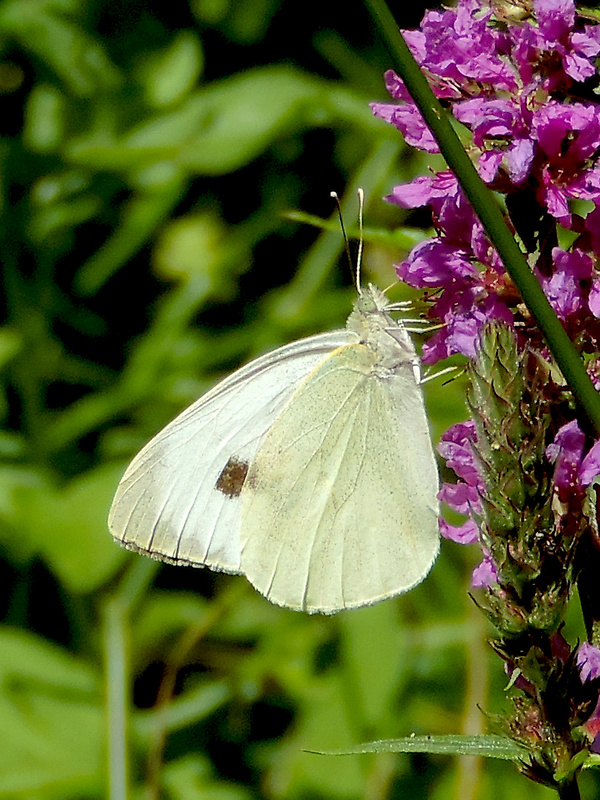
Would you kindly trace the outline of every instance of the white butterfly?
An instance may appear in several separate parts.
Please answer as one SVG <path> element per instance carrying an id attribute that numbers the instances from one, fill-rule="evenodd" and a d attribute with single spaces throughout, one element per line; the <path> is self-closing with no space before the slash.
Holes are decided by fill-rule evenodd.
<path id="1" fill-rule="evenodd" d="M 371 285 L 360 291 L 346 328 L 306 338 L 260 357 L 226 378 L 158 433 L 132 461 L 118 487 L 109 516 L 110 532 L 126 547 L 169 562 L 243 574 L 268 600 L 291 609 L 327 613 L 368 605 L 409 590 L 425 578 L 438 555 L 438 477 L 420 385 L 420 364 L 408 331 L 388 314 L 391 306 L 384 294 Z"/>

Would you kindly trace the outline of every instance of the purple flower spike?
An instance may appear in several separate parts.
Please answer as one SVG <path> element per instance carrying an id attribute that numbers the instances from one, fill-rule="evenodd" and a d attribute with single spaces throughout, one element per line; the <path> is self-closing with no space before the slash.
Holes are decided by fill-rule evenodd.
<path id="1" fill-rule="evenodd" d="M 575 656 L 561 632 L 564 612 L 577 580 L 592 586 L 600 566 L 598 523 L 600 509 L 593 506 L 600 472 L 600 441 L 593 441 L 590 425 L 581 425 L 572 391 L 556 366 L 547 344 L 453 174 L 446 170 L 394 187 L 386 199 L 403 209 L 429 208 L 434 236 L 416 245 L 395 267 L 401 280 L 422 291 L 428 319 L 438 326 L 422 347 L 421 360 L 430 365 L 451 356 L 467 364 L 467 402 L 474 420 L 453 425 L 441 438 L 438 450 L 447 470 L 437 498 L 451 521 L 440 519 L 440 534 L 453 543 L 479 547 L 482 559 L 471 575 L 478 603 L 498 632 L 493 646 L 505 662 L 513 691 L 519 693 L 505 728 L 528 752 L 526 775 L 555 789 L 568 782 L 584 762 L 585 751 L 600 752 L 600 703 L 589 713 L 597 698 L 595 680 L 600 678 L 600 648 L 584 642 Z M 600 55 L 600 27 L 580 19 L 573 0 L 539 0 L 505 3 L 488 0 L 458 0 L 456 8 L 427 11 L 419 31 L 405 32 L 406 40 L 436 94 L 453 117 L 481 178 L 504 202 L 506 219 L 560 323 L 584 359 L 588 373 L 600 390 L 600 103 L 595 59 Z M 388 71 L 385 81 L 393 103 L 373 105 L 374 113 L 399 129 L 408 143 L 430 154 L 439 150 L 399 76 Z M 598 629 L 600 614 L 583 591 L 579 594 L 585 615 Z"/>

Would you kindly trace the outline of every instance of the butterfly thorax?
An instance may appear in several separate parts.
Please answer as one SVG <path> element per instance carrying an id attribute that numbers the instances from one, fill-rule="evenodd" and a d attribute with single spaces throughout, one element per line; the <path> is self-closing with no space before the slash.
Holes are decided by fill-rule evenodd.
<path id="1" fill-rule="evenodd" d="M 379 365 L 385 369 L 393 370 L 400 365 L 412 364 L 416 374 L 420 373 L 419 366 L 419 360 L 410 336 L 402 324 L 391 317 L 388 312 L 390 304 L 385 294 L 375 286 L 369 284 L 366 288 L 362 289 L 355 303 L 354 308 L 347 321 L 347 328 L 360 336 L 360 342 L 366 345 L 376 354 Z"/>

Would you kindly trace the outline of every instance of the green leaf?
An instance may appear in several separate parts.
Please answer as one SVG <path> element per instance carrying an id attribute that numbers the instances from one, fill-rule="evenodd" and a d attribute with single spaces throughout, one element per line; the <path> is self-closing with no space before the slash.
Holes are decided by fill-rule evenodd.
<path id="1" fill-rule="evenodd" d="M 0 369 L 10 362 L 19 351 L 22 345 L 21 337 L 18 331 L 8 326 L 0 327 Z"/>
<path id="2" fill-rule="evenodd" d="M 162 591 L 156 589 L 145 601 L 136 618 L 136 623 L 132 631 L 132 656 L 134 665 L 141 670 L 146 659 L 154 660 L 158 658 L 165 658 L 165 653 L 173 644 L 174 639 L 182 634 L 188 627 L 198 623 L 205 617 L 209 604 L 204 598 L 188 592 Z"/>
<path id="3" fill-rule="evenodd" d="M 584 769 L 592 768 L 596 768 L 600 767 L 600 755 L 596 754 L 589 754 L 583 764 Z"/>
<path id="4" fill-rule="evenodd" d="M 198 754 L 189 754 L 171 762 L 165 767 L 163 781 L 169 800 L 245 800 L 251 796 L 246 789 L 239 785 L 219 780 L 212 775 L 211 765 L 206 757 Z"/>
<path id="5" fill-rule="evenodd" d="M 7 628 L 0 628 L 0 684 L 4 687 L 0 697 L 0 797 L 21 798 L 64 798 L 70 796 L 97 796 L 102 787 L 102 764 L 103 714 L 98 677 L 88 665 L 55 646 L 31 634 Z"/>
<path id="6" fill-rule="evenodd" d="M 149 104 L 157 108 L 173 105 L 183 99 L 190 91 L 199 78 L 203 67 L 203 55 L 201 43 L 197 35 L 190 30 L 183 30 L 178 33 L 164 50 L 150 55 L 146 58 L 140 71 L 145 85 L 146 98 Z"/>
<path id="7" fill-rule="evenodd" d="M 526 751 L 509 739 L 498 735 L 423 735 L 376 741 L 358 745 L 354 747 L 328 751 L 308 750 L 306 752 L 324 755 L 347 755 L 367 753 L 427 753 L 447 755 L 459 755 L 480 756 L 505 760 L 518 760 L 527 756 Z"/>
<path id="8" fill-rule="evenodd" d="M 50 153 L 57 149 L 63 138 L 66 124 L 66 106 L 65 97 L 56 86 L 42 84 L 35 87 L 29 96 L 26 107 L 26 112 L 23 136 L 25 144 L 34 152 L 41 153 Z"/>
<path id="9" fill-rule="evenodd" d="M 204 682 L 180 694 L 165 708 L 158 706 L 149 710 L 139 711 L 132 718 L 132 730 L 141 751 L 145 753 L 156 737 L 156 731 L 164 726 L 166 732 L 170 734 L 190 726 L 197 725 L 223 706 L 231 699 L 232 693 L 231 689 L 225 681 L 217 682 Z"/>
<path id="10" fill-rule="evenodd" d="M 82 97 L 88 97 L 102 89 L 113 88 L 119 84 L 120 76 L 116 68 L 111 62 L 101 44 L 88 35 L 85 30 L 55 11 L 50 3 L 31 3 L 26 0 L 9 0 L 2 4 L 0 11 L 0 32 L 20 43 L 25 49 L 33 52 L 47 68 L 52 69 L 73 93 Z"/>
<path id="11" fill-rule="evenodd" d="M 68 590 L 83 593 L 91 592 L 112 576 L 125 557 L 125 552 L 115 544 L 108 532 L 106 520 L 109 506 L 121 472 L 121 468 L 107 465 L 95 469 L 77 478 L 64 487 L 57 489 L 52 486 L 24 485 L 15 490 L 14 500 L 16 509 L 11 521 L 33 552 L 39 553 Z"/>
<path id="12" fill-rule="evenodd" d="M 94 169 L 115 171 L 144 168 L 155 163 L 167 162 L 187 173 L 218 175 L 234 171 L 257 157 L 272 143 L 283 136 L 316 126 L 325 127 L 345 118 L 344 103 L 358 100 L 356 95 L 295 69 L 279 66 L 254 69 L 211 84 L 192 94 L 176 109 L 156 115 L 133 129 L 118 142 L 102 132 L 87 133 L 68 148 L 68 156 L 74 163 Z M 364 106 L 364 124 L 376 128 L 375 121 Z"/>

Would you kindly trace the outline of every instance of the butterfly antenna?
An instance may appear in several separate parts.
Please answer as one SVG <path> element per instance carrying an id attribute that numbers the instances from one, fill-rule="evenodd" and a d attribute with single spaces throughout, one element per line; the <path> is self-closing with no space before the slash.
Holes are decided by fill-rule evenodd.
<path id="1" fill-rule="evenodd" d="M 357 191 L 359 204 L 358 218 L 359 228 L 359 239 L 356 268 L 356 285 L 357 291 L 360 295 L 360 290 L 361 280 L 360 282 L 364 241 L 364 226 L 363 222 L 364 212 L 364 190 L 360 187 Z"/>
<path id="2" fill-rule="evenodd" d="M 356 266 L 354 265 L 348 236 L 345 226 L 340 202 L 338 194 L 334 191 L 330 191 L 330 196 L 335 200 L 338 212 L 338 215 L 343 237 L 346 254 L 349 262 L 357 292 L 360 294 L 360 276 L 362 260 L 363 246 L 363 222 L 364 200 L 364 191 L 360 188 L 358 189 L 359 209 L 359 213 L 358 217 L 359 225 L 359 244 L 356 262 Z"/>
<path id="3" fill-rule="evenodd" d="M 344 222 L 339 196 L 336 191 L 331 191 L 330 195 L 335 201 L 337 209 L 339 221 L 343 237 L 345 251 L 352 271 L 354 272 L 352 255 L 350 248 L 349 240 Z"/>

